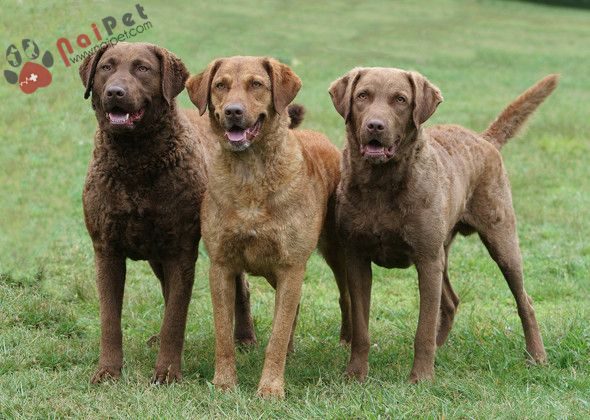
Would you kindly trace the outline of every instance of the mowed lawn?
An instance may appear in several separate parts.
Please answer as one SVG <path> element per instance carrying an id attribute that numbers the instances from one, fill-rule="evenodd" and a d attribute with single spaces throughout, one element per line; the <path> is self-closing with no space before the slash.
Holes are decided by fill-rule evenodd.
<path id="1" fill-rule="evenodd" d="M 308 264 L 294 352 L 287 361 L 285 401 L 264 401 L 254 397 L 272 321 L 274 293 L 263 279 L 251 278 L 252 304 L 260 347 L 237 356 L 239 389 L 223 394 L 212 387 L 214 335 L 207 276 L 208 258 L 201 250 L 187 327 L 182 384 L 160 387 L 148 384 L 158 349 L 146 346 L 147 339 L 159 330 L 163 307 L 159 284 L 144 262 L 129 262 L 123 317 L 125 362 L 122 380 L 93 387 L 88 381 L 98 359 L 99 321 L 91 244 L 82 221 L 81 194 L 96 122 L 75 67 L 65 68 L 58 55 L 54 41 L 63 35 L 72 40 L 108 15 L 118 18 L 134 9 L 135 2 L 27 2 L 4 0 L 0 20 L 2 48 L 29 36 L 54 54 L 53 84 L 30 96 L 0 80 L 0 417 L 251 417 L 328 418 L 369 417 L 586 418 L 590 416 L 590 194 L 589 143 L 590 123 L 590 11 L 510 1 L 299 1 L 217 2 L 140 0 L 154 27 L 134 40 L 158 43 L 179 55 L 193 73 L 200 71 L 215 57 L 233 55 L 272 55 L 291 65 L 304 82 L 297 100 L 308 108 L 304 127 L 322 131 L 341 147 L 345 129 L 327 94 L 329 83 L 354 66 L 391 66 L 419 70 L 442 89 L 445 100 L 429 123 L 453 122 L 481 131 L 511 99 L 548 73 L 561 72 L 560 86 L 535 115 L 524 134 L 510 142 L 502 151 L 512 183 L 528 293 L 532 296 L 549 358 L 548 366 L 527 366 L 524 339 L 514 301 L 504 280 L 477 237 L 458 238 L 451 254 L 450 278 L 461 300 L 455 326 L 446 345 L 437 352 L 435 381 L 412 386 L 406 382 L 412 362 L 418 302 L 416 271 L 375 269 L 370 329 L 372 338 L 369 379 L 365 384 L 349 383 L 342 377 L 349 351 L 338 344 L 339 314 L 336 285 L 328 268 L 316 254 Z M 179 97 L 183 106 L 192 106 L 184 91 Z"/>

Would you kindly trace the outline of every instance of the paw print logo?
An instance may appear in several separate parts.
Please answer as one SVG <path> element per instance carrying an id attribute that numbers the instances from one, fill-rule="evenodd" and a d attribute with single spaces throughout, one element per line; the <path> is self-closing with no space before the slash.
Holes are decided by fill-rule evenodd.
<path id="1" fill-rule="evenodd" d="M 5 70 L 4 75 L 7 82 L 11 84 L 18 84 L 22 92 L 26 94 L 30 94 L 41 88 L 48 86 L 52 80 L 52 76 L 48 69 L 52 66 L 54 61 L 52 55 L 48 50 L 44 53 L 41 60 L 42 65 L 32 61 L 37 59 L 40 55 L 40 50 L 36 42 L 30 39 L 23 39 L 21 43 L 24 57 L 29 60 L 25 62 L 19 74 L 11 70 Z M 23 61 L 23 55 L 17 46 L 13 44 L 6 49 L 6 59 L 13 68 L 18 69 L 21 65 Z"/>

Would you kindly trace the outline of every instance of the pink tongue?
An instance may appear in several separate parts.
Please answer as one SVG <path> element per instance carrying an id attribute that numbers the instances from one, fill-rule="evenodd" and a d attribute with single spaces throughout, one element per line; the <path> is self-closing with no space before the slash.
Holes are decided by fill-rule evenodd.
<path id="1" fill-rule="evenodd" d="M 240 141 L 245 139 L 245 130 L 237 130 L 233 131 L 227 131 L 226 134 L 227 138 L 231 141 Z"/>
<path id="2" fill-rule="evenodd" d="M 370 143 L 366 145 L 366 150 L 370 152 L 381 152 L 384 150 L 384 146 L 380 145 L 372 144 Z"/>

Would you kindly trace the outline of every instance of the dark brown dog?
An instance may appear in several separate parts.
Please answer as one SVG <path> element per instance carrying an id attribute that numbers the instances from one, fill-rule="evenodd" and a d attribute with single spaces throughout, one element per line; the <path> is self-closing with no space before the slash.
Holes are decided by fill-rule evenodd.
<path id="1" fill-rule="evenodd" d="M 80 68 L 80 75 L 86 89 L 85 98 L 91 94 L 98 124 L 93 155 L 89 166 L 83 197 L 85 221 L 94 246 L 97 283 L 100 301 L 101 331 L 100 357 L 98 367 L 91 380 L 95 383 L 120 376 L 123 361 L 122 348 L 121 314 L 125 276 L 126 258 L 148 260 L 161 285 L 165 302 L 165 313 L 160 335 L 161 344 L 152 381 L 156 383 L 167 383 L 181 379 L 181 359 L 188 305 L 191 296 L 200 232 L 199 211 L 206 184 L 208 150 L 201 141 L 207 130 L 193 125 L 200 119 L 193 110 L 188 116 L 177 109 L 175 98 L 183 89 L 188 73 L 181 61 L 165 49 L 149 44 L 120 43 L 115 46 L 102 48 L 95 54 L 86 58 Z M 236 335 L 242 342 L 253 342 L 255 338 L 249 310 L 247 284 L 244 277 L 238 273 L 234 279 L 236 294 Z"/>
<path id="2" fill-rule="evenodd" d="M 272 59 L 255 57 L 233 57 L 214 61 L 203 73 L 189 79 L 187 86 L 191 99 L 203 115 L 208 106 L 211 125 L 221 147 L 211 164 L 211 171 L 202 209 L 203 237 L 211 259 L 210 278 L 216 337 L 216 354 L 214 384 L 221 389 L 233 388 L 237 383 L 234 344 L 231 339 L 234 293 L 231 280 L 242 271 L 265 277 L 276 290 L 273 328 L 257 393 L 262 396 L 284 396 L 284 371 L 287 352 L 291 347 L 306 264 L 316 245 L 334 272 L 340 291 L 342 316 L 341 341 L 348 341 L 350 336 L 349 299 L 345 284 L 343 255 L 336 239 L 334 219 L 334 193 L 339 180 L 340 153 L 324 135 L 309 131 L 290 130 L 287 106 L 295 97 L 302 83 L 289 67 Z"/>
<path id="3" fill-rule="evenodd" d="M 526 293 L 523 284 L 522 264 L 508 178 L 499 151 L 502 145 L 515 134 L 525 121 L 557 85 L 557 75 L 548 76 L 527 91 L 506 108 L 484 133 L 478 134 L 459 126 L 443 125 L 423 129 L 422 124 L 431 116 L 442 99 L 440 91 L 420 74 L 391 68 L 357 68 L 332 83 L 329 91 L 336 109 L 346 121 L 347 143 L 344 151 L 342 179 L 337 192 L 337 224 L 346 248 L 347 278 L 352 302 L 353 334 L 351 356 L 347 369 L 347 375 L 364 380 L 368 371 L 369 336 L 368 331 L 371 284 L 371 262 L 387 268 L 405 268 L 415 264 L 418 273 L 420 300 L 419 320 L 415 340 L 414 364 L 410 376 L 412 382 L 433 377 L 436 346 L 444 343 L 451 328 L 459 300 L 451 287 L 448 276 L 448 255 L 451 244 L 457 233 L 465 235 L 477 232 L 501 270 L 515 298 L 525 334 L 527 352 L 535 362 L 545 362 L 546 355 L 530 298 Z"/>

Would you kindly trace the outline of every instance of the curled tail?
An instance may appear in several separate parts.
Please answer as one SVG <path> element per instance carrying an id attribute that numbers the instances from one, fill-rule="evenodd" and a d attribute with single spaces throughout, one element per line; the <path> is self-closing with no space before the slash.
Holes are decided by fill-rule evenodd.
<path id="1" fill-rule="evenodd" d="M 288 128 L 293 129 L 299 126 L 303 120 L 305 113 L 305 109 L 302 105 L 296 104 L 290 104 L 288 107 L 288 114 L 290 118 L 290 124 Z"/>
<path id="2" fill-rule="evenodd" d="M 558 74 L 551 74 L 542 79 L 523 93 L 507 106 L 482 134 L 482 136 L 493 144 L 499 150 L 508 140 L 516 135 L 523 126 L 526 121 L 543 101 L 550 95 L 557 86 L 559 78 Z"/>

